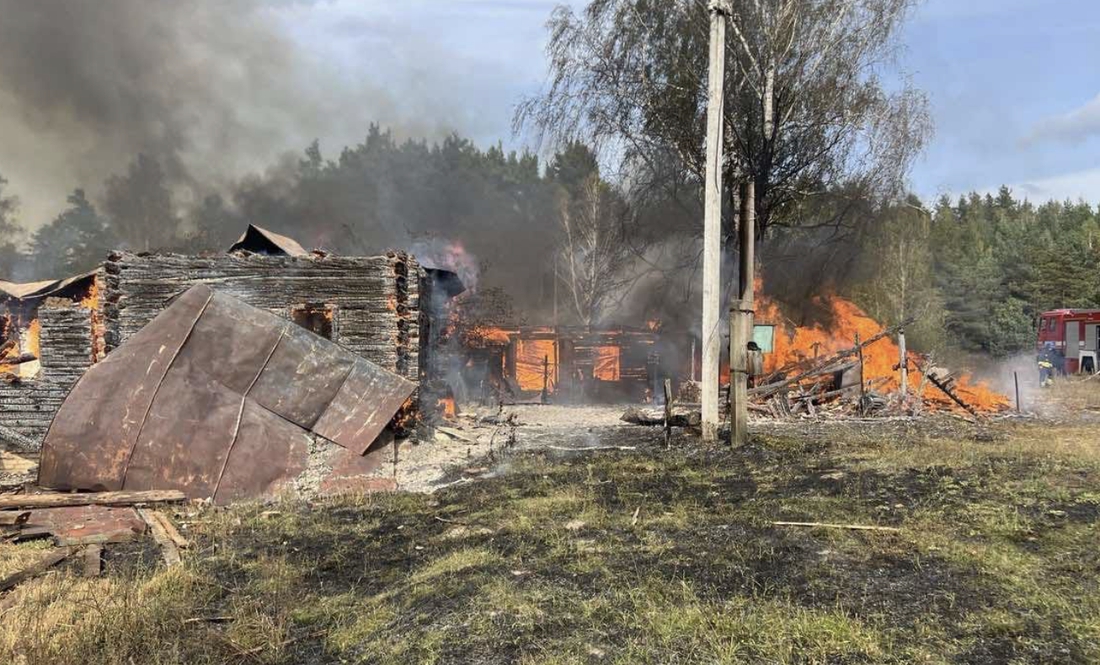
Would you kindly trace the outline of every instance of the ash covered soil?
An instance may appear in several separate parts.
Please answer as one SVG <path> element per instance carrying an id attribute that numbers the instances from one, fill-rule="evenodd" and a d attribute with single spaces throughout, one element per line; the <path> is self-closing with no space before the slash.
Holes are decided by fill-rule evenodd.
<path id="1" fill-rule="evenodd" d="M 194 543 L 181 566 L 129 568 L 89 582 L 64 569 L 23 586 L 5 600 L 0 659 L 13 662 L 518 663 L 960 662 L 1091 663 L 1100 659 L 1100 438 L 1088 423 L 1003 420 L 979 427 L 952 417 L 874 422 L 755 423 L 752 441 L 742 449 L 706 445 L 680 432 L 666 449 L 660 430 L 618 423 L 622 408 L 524 407 L 515 408 L 514 443 L 453 459 L 433 492 L 398 492 L 327 500 L 244 505 L 217 511 L 182 508 L 174 514 Z M 777 521 L 889 526 L 897 532 L 775 525 Z M 457 428 L 480 439 L 480 425 Z"/>

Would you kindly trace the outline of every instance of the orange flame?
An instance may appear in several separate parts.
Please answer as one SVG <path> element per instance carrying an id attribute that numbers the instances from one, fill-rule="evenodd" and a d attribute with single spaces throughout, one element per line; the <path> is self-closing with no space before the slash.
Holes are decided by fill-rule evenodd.
<path id="1" fill-rule="evenodd" d="M 519 339 L 516 344 L 516 379 L 521 390 L 528 391 L 541 391 L 545 386 L 548 391 L 552 393 L 556 383 L 557 361 L 557 349 L 554 339 Z"/>
<path id="2" fill-rule="evenodd" d="M 88 290 L 84 296 L 79 302 L 80 306 L 94 311 L 98 309 L 100 292 L 98 280 L 92 279 Z"/>
<path id="3" fill-rule="evenodd" d="M 620 381 L 620 347 L 616 346 L 602 346 L 596 348 L 594 353 L 593 374 L 596 379 L 606 381 Z"/>
<path id="4" fill-rule="evenodd" d="M 854 347 L 856 338 L 866 340 L 882 333 L 884 328 L 851 301 L 836 295 L 818 296 L 814 302 L 826 312 L 827 328 L 819 323 L 808 326 L 796 326 L 786 318 L 776 302 L 768 297 L 758 295 L 755 304 L 755 323 L 775 325 L 772 353 L 765 354 L 764 371 L 770 373 L 794 363 L 825 357 Z M 863 347 L 863 379 L 865 384 L 872 383 L 882 392 L 896 392 L 900 385 L 900 349 L 891 337 L 887 336 Z M 991 389 L 986 383 L 972 381 L 969 375 L 964 374 L 954 383 L 954 391 L 965 401 L 977 409 L 988 412 L 1004 410 L 1010 406 L 1008 398 Z M 926 381 L 922 397 L 933 406 L 956 409 L 957 405 L 930 383 Z M 921 356 L 911 352 L 907 355 L 910 362 L 908 381 L 912 394 L 921 389 L 922 377 L 914 366 Z"/>
<path id="5" fill-rule="evenodd" d="M 36 318 L 23 330 L 18 335 L 16 339 L 17 343 L 4 353 L 0 358 L 5 359 L 14 359 L 26 354 L 40 358 L 40 342 L 41 322 Z M 30 378 L 36 376 L 40 369 L 40 361 L 34 360 L 14 365 L 0 365 L 0 374 L 14 375 L 23 378 Z"/>
<path id="6" fill-rule="evenodd" d="M 485 346 L 506 345 L 510 343 L 510 335 L 508 330 L 502 328 L 487 326 L 472 326 L 467 332 L 465 342 L 467 346 L 480 347 Z"/>
<path id="7" fill-rule="evenodd" d="M 457 411 L 455 399 L 452 397 L 448 396 L 440 398 L 437 402 L 440 414 L 447 420 L 454 420 L 457 416 Z"/>

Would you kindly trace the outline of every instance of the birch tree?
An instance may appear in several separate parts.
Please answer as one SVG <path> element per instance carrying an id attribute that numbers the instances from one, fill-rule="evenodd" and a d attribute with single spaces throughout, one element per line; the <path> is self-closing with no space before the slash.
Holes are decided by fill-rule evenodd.
<path id="1" fill-rule="evenodd" d="M 563 236 L 557 259 L 557 275 L 564 289 L 570 310 L 582 325 L 591 326 L 598 324 L 614 305 L 621 302 L 638 276 L 633 269 L 634 256 L 624 238 L 624 223 L 627 212 L 625 205 L 608 184 L 600 179 L 598 173 L 592 173 L 583 180 L 573 194 L 563 187 L 559 197 L 559 219 Z"/>
<path id="2" fill-rule="evenodd" d="M 799 206 L 833 191 L 858 192 L 860 196 L 899 197 L 910 165 L 931 133 L 925 97 L 902 80 L 888 87 L 881 79 L 898 47 L 897 35 L 915 0 L 739 0 L 733 3 L 727 46 L 724 155 L 727 208 L 734 211 L 736 185 L 747 177 L 755 180 L 758 238 L 764 238 L 770 229 L 806 221 Z M 514 120 L 517 129 L 532 132 L 538 139 L 553 142 L 582 139 L 619 157 L 632 185 L 701 183 L 704 170 L 703 145 L 706 100 L 707 10 L 704 0 L 592 0 L 579 15 L 564 5 L 555 9 L 549 22 L 550 77 L 544 92 L 521 103 Z M 687 225 L 700 224 L 695 216 L 684 215 Z"/>

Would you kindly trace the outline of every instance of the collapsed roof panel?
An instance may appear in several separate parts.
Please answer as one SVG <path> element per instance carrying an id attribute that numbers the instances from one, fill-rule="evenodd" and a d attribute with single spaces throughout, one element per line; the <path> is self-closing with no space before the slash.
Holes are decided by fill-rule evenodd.
<path id="1" fill-rule="evenodd" d="M 22 300 L 36 298 L 42 298 L 60 293 L 69 287 L 94 278 L 98 271 L 91 271 L 59 280 L 49 280 L 26 283 L 17 283 L 0 280 L 0 297 Z"/>
<path id="2" fill-rule="evenodd" d="M 283 255 L 295 257 L 303 257 L 309 254 L 296 240 L 273 232 L 250 223 L 245 232 L 234 245 L 229 248 L 228 252 L 245 251 L 259 254 L 276 255 Z"/>
<path id="3" fill-rule="evenodd" d="M 166 373 L 212 296 L 210 289 L 191 289 L 182 295 L 140 333 L 88 370 L 72 389 L 55 416 L 47 433 L 40 464 L 40 482 L 50 487 L 99 491 L 115 491 L 123 489 L 127 468 L 140 431 Z"/>
<path id="4" fill-rule="evenodd" d="M 456 272 L 441 268 L 424 265 L 425 272 L 431 279 L 433 284 L 433 288 L 437 289 L 440 294 L 445 295 L 448 299 L 456 297 L 467 290 L 467 286 L 463 282 L 461 278 Z"/>
<path id="5" fill-rule="evenodd" d="M 336 395 L 313 428 L 317 434 L 339 443 L 349 450 L 362 454 L 369 448 L 382 429 L 408 397 L 403 385 L 391 380 L 390 373 L 370 363 L 356 363 Z"/>
<path id="6" fill-rule="evenodd" d="M 279 492 L 306 471 L 311 457 L 309 430 L 358 455 L 366 453 L 414 390 L 415 384 L 285 320 L 201 284 L 190 288 L 156 318 L 84 375 L 62 405 L 44 441 L 39 481 L 43 486 L 61 489 L 106 490 L 180 489 L 192 498 L 214 498 L 218 503 Z"/>

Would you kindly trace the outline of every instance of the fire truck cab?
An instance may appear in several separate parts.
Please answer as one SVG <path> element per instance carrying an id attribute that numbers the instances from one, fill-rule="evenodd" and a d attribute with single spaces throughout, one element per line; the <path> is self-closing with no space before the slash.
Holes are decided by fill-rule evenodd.
<path id="1" fill-rule="evenodd" d="M 1086 372 L 1092 374 L 1100 371 L 1100 316 L 1100 310 L 1085 310 L 1060 309 L 1045 312 L 1040 316 L 1038 330 L 1037 351 L 1041 354 L 1050 344 L 1060 357 L 1064 357 L 1064 365 L 1054 369 L 1067 374 Z"/>

